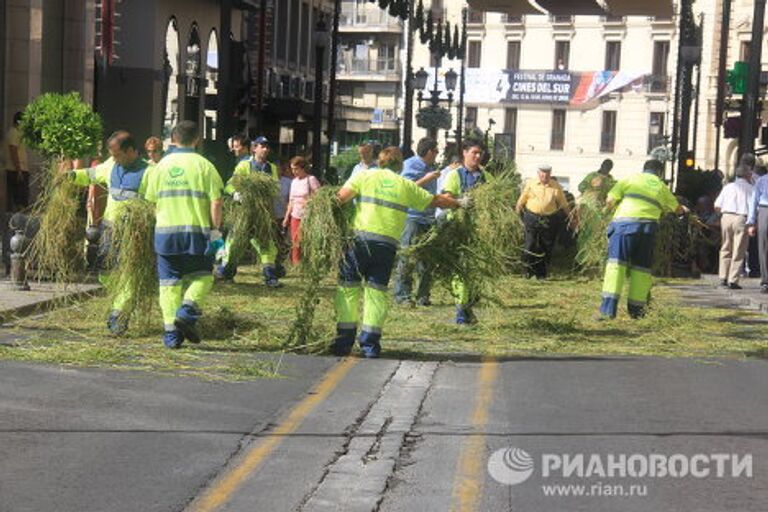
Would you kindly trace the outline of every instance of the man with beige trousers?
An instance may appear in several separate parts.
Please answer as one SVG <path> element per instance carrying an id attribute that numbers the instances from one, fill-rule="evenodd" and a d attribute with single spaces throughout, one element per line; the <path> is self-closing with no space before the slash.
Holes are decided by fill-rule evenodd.
<path id="1" fill-rule="evenodd" d="M 747 220 L 750 206 L 752 202 L 753 186 L 750 182 L 750 169 L 743 165 L 738 165 L 735 171 L 735 180 L 724 187 L 715 201 L 715 209 L 722 214 L 721 221 L 722 242 L 719 257 L 719 276 L 721 285 L 733 290 L 737 290 L 742 288 L 738 283 L 748 244 Z"/>

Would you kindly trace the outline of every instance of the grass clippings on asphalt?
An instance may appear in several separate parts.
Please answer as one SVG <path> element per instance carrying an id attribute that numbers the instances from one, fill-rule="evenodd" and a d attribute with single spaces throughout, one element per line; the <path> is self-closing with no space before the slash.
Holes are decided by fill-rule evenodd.
<path id="1" fill-rule="evenodd" d="M 764 335 L 766 315 L 740 310 L 728 310 L 687 306 L 681 302 L 678 291 L 656 284 L 648 317 L 632 321 L 623 310 L 616 320 L 600 322 L 594 319 L 600 301 L 600 281 L 562 275 L 545 282 L 511 277 L 500 282 L 493 298 L 485 298 L 476 310 L 480 323 L 470 328 L 453 324 L 454 308 L 450 295 L 442 288 L 435 289 L 432 307 L 392 306 L 383 336 L 384 357 L 429 358 L 458 357 L 465 354 L 505 357 L 598 356 L 648 356 L 685 357 L 740 356 L 768 354 L 768 340 Z M 105 325 L 106 298 L 100 297 L 40 316 L 16 321 L 19 338 L 13 345 L 0 345 L 0 358 L 72 365 L 135 369 L 174 374 L 188 374 L 212 379 L 243 380 L 280 375 L 275 355 L 265 360 L 260 352 L 282 353 L 296 313 L 296 302 L 304 293 L 297 271 L 292 270 L 282 289 L 268 289 L 261 284 L 259 267 L 241 267 L 234 283 L 217 284 L 208 301 L 201 326 L 204 342 L 173 351 L 165 348 L 160 340 L 161 320 L 158 308 L 154 310 L 155 322 L 133 326 L 126 338 L 109 338 Z M 315 320 L 316 338 L 310 342 L 323 345 L 334 333 L 332 302 L 334 279 L 324 280 Z"/>

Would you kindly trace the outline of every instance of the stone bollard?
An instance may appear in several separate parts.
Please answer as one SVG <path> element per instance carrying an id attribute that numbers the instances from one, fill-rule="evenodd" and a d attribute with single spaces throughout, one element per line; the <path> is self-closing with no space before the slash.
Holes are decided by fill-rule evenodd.
<path id="1" fill-rule="evenodd" d="M 28 291 L 30 288 L 26 276 L 26 268 L 25 253 L 30 241 L 26 233 L 28 226 L 28 216 L 16 213 L 11 219 L 8 226 L 15 232 L 10 241 L 11 261 L 10 284 L 11 289 L 19 291 Z"/>
<path id="2" fill-rule="evenodd" d="M 98 270 L 97 266 L 99 249 L 99 244 L 101 236 L 101 230 L 98 226 L 92 225 L 86 229 L 85 236 L 87 242 L 86 257 L 88 269 L 89 271 L 94 272 Z"/>

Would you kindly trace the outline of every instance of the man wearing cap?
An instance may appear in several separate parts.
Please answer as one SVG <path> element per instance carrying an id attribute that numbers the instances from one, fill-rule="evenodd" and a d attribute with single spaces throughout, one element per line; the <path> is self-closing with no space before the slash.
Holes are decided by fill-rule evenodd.
<path id="1" fill-rule="evenodd" d="M 660 178 L 664 168 L 663 163 L 657 160 L 649 160 L 644 165 L 643 172 L 618 181 L 608 194 L 606 207 L 610 209 L 617 205 L 612 221 L 608 228 L 608 256 L 603 285 L 599 319 L 615 318 L 621 293 L 625 280 L 629 279 L 628 304 L 628 311 L 631 317 L 638 318 L 644 316 L 652 284 L 653 255 L 658 222 L 662 215 L 667 212 L 684 213 L 688 209 L 680 205 L 668 187 Z"/>
<path id="2" fill-rule="evenodd" d="M 279 183 L 279 168 L 273 163 L 268 161 L 270 150 L 268 138 L 261 136 L 253 140 L 251 144 L 252 157 L 248 156 L 244 138 L 238 137 L 233 137 L 233 153 L 239 159 L 232 176 L 228 181 L 224 191 L 237 197 L 237 192 L 234 186 L 234 177 L 239 176 L 246 176 L 254 172 L 260 172 L 272 177 L 275 181 Z M 267 247 L 260 247 L 256 240 L 250 240 L 251 244 L 259 255 L 262 266 L 265 285 L 276 289 L 281 286 L 278 280 L 280 276 L 276 263 L 278 253 L 276 244 L 273 239 Z M 232 278 L 236 272 L 237 262 L 230 261 L 226 258 L 216 270 L 215 275 L 219 278 Z M 226 245 L 231 247 L 231 236 Z M 236 232 L 232 236 L 237 236 Z"/>
<path id="3" fill-rule="evenodd" d="M 559 215 L 561 209 L 570 218 L 571 211 L 567 200 L 559 183 L 551 177 L 552 167 L 548 164 L 542 164 L 538 166 L 537 177 L 527 181 L 516 206 L 517 211 L 522 215 L 525 228 L 525 244 L 523 256 L 523 260 L 527 270 L 527 276 L 544 280 L 547 276 L 547 267 L 551 259 L 558 231 Z"/>

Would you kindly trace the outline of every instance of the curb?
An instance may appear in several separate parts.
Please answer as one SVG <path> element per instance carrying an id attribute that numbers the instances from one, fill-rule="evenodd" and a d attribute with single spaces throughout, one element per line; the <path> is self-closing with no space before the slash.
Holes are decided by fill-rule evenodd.
<path id="1" fill-rule="evenodd" d="M 99 286 L 95 288 L 68 293 L 64 293 L 61 295 L 55 295 L 47 299 L 13 308 L 0 310 L 0 324 L 5 324 L 11 322 L 16 319 L 52 311 L 61 307 L 65 307 L 75 302 L 89 299 L 102 294 L 105 291 L 103 287 Z"/>

